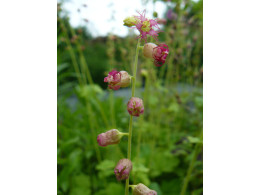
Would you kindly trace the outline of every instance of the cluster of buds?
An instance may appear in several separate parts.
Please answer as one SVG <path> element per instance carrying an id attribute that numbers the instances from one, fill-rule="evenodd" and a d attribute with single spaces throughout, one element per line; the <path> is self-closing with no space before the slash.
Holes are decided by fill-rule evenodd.
<path id="1" fill-rule="evenodd" d="M 145 10 L 141 13 L 139 13 L 139 16 L 137 16 L 127 17 L 124 21 L 124 25 L 133 28 L 137 29 L 140 33 L 139 38 L 140 38 L 145 41 L 146 45 L 145 43 L 143 50 L 143 53 L 145 57 L 154 59 L 154 62 L 155 66 L 162 66 L 165 62 L 169 52 L 168 46 L 165 44 L 161 44 L 157 45 L 153 43 L 147 43 L 147 36 L 149 35 L 153 37 L 157 42 L 158 40 L 158 33 L 161 32 L 159 27 L 158 24 L 165 24 L 167 20 L 163 19 L 159 19 L 153 20 L 155 19 L 149 19 L 145 17 Z"/>

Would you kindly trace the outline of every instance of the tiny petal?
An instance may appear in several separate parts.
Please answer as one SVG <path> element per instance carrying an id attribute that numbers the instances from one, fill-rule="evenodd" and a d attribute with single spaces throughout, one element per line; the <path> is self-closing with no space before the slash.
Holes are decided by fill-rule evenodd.
<path id="1" fill-rule="evenodd" d="M 141 69 L 141 75 L 145 77 L 149 76 L 148 75 L 148 71 L 145 69 Z"/>
<path id="2" fill-rule="evenodd" d="M 132 169 L 132 162 L 128 159 L 121 159 L 117 164 L 114 170 L 115 175 L 118 181 L 127 179 L 128 178 L 130 173 Z"/>
<path id="3" fill-rule="evenodd" d="M 104 133 L 99 134 L 97 138 L 97 141 L 99 145 L 104 147 L 105 146 L 109 145 L 118 144 L 120 141 L 122 137 L 121 131 L 120 133 L 117 129 L 113 129 L 111 130 L 110 130 Z"/>
<path id="4" fill-rule="evenodd" d="M 139 98 L 135 97 L 131 97 L 129 101 L 128 100 L 127 109 L 130 115 L 135 116 L 140 116 L 138 115 L 143 114 L 144 110 L 143 100 Z"/>
<path id="5" fill-rule="evenodd" d="M 133 191 L 133 195 L 157 195 L 157 192 L 148 188 L 148 187 L 143 184 L 139 183 L 134 189 Z"/>

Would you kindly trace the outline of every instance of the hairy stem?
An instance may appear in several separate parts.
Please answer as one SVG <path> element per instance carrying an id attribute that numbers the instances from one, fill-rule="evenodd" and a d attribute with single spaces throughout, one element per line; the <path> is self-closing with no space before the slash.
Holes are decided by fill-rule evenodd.
<path id="1" fill-rule="evenodd" d="M 137 43 L 135 59 L 133 72 L 132 83 L 132 96 L 130 97 L 134 97 L 135 95 L 135 86 L 136 76 L 138 60 L 139 49 L 140 43 L 140 39 L 138 39 L 138 43 Z M 130 161 L 131 159 L 131 150 L 132 134 L 132 129 L 133 117 L 134 116 L 130 115 L 129 128 L 128 145 L 128 152 L 127 157 Z M 126 179 L 125 191 L 125 195 L 128 195 L 129 193 L 129 183 L 130 173 L 129 176 L 127 180 Z"/>

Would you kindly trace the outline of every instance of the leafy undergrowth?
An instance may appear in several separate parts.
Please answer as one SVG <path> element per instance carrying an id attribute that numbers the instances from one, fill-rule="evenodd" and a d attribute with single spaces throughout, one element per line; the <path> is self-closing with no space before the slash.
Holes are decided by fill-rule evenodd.
<path id="1" fill-rule="evenodd" d="M 202 193 L 202 182 L 203 178 L 202 163 L 202 141 L 200 137 L 202 129 L 202 114 L 203 104 L 202 93 L 197 90 L 179 93 L 162 88 L 155 90 L 149 89 L 142 93 L 143 98 L 147 98 L 144 116 L 136 119 L 133 135 L 132 151 L 133 169 L 130 179 L 130 183 L 142 183 L 157 191 L 159 195 L 179 195 L 188 169 L 194 153 L 195 146 L 199 145 L 200 149 L 193 167 L 188 187 L 186 194 L 199 195 Z M 123 138 L 120 144 L 107 147 L 100 147 L 97 145 L 96 138 L 98 134 L 106 130 L 116 128 L 124 132 L 128 132 L 128 115 L 124 99 L 118 97 L 114 97 L 112 91 L 109 95 L 96 85 L 89 85 L 84 87 L 78 87 L 75 91 L 77 102 L 72 106 L 67 99 L 58 98 L 58 154 L 58 194 L 85 195 L 91 194 L 102 195 L 112 194 L 116 195 L 120 195 L 124 194 L 124 182 L 117 182 L 113 171 L 117 161 L 122 158 L 126 157 L 127 151 L 127 138 Z"/>

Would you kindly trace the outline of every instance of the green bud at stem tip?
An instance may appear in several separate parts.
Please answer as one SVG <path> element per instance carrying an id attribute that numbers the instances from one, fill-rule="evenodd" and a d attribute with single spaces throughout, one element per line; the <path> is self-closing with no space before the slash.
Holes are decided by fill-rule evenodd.
<path id="1" fill-rule="evenodd" d="M 144 47 L 145 46 L 139 46 L 139 48 L 141 51 Z"/>

